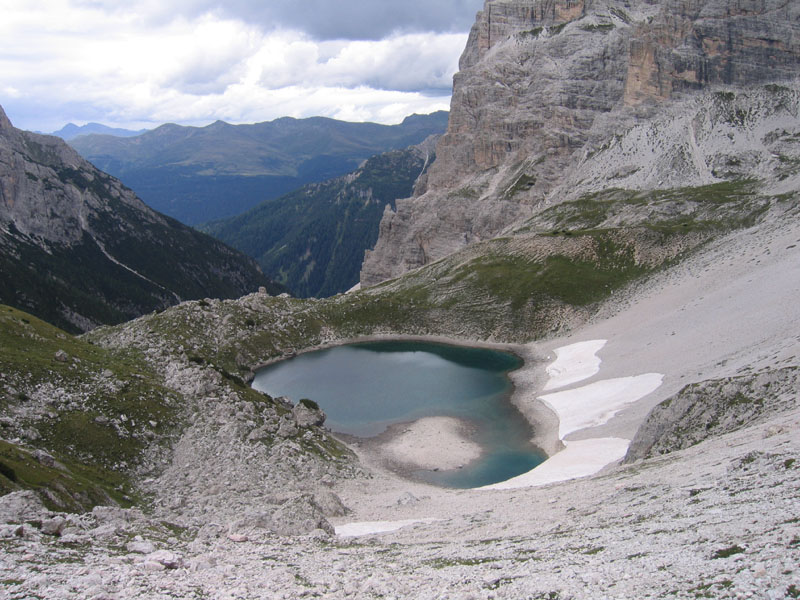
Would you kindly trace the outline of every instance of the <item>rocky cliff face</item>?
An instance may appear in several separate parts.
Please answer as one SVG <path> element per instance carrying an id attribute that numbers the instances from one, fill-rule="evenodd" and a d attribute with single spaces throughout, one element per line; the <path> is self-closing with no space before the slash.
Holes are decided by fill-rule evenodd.
<path id="1" fill-rule="evenodd" d="M 369 285 L 443 257 L 461 246 L 498 235 L 507 226 L 536 213 L 539 208 L 560 199 L 552 191 L 588 156 L 638 124 L 642 124 L 703 92 L 794 80 L 800 71 L 800 5 L 784 0 L 639 0 L 617 1 L 567 0 L 493 0 L 479 13 L 456 75 L 448 131 L 437 147 L 437 159 L 431 168 L 425 193 L 397 203 L 396 212 L 386 211 L 375 250 L 367 253 L 362 270 L 362 284 Z"/>
<path id="2" fill-rule="evenodd" d="M 277 291 L 251 260 L 214 240 L 153 211 L 120 182 L 93 167 L 59 138 L 16 130 L 0 108 L 0 302 L 14 305 L 71 331 L 85 330 L 102 323 L 116 323 L 185 299 L 208 297 L 237 297 L 263 285 Z"/>
<path id="3" fill-rule="evenodd" d="M 139 212 L 152 223 L 165 224 L 164 218 L 151 210 L 122 185 L 92 168 L 70 147 L 55 137 L 24 132 L 13 127 L 0 108 L 0 157 L 0 219 L 4 224 L 13 223 L 18 234 L 38 238 L 47 243 L 68 245 L 78 242 L 89 225 L 88 216 L 105 208 L 103 198 L 95 192 L 109 186 L 109 192 L 128 206 Z M 79 178 L 86 184 L 86 188 L 69 184 L 62 179 Z"/>

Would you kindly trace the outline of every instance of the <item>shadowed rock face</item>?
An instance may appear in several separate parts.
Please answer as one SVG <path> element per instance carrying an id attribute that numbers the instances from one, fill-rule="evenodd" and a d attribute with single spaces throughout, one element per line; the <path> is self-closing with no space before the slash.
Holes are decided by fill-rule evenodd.
<path id="1" fill-rule="evenodd" d="M 437 146 L 437 158 L 429 173 L 426 188 L 413 198 L 397 202 L 396 212 L 386 211 L 376 249 L 366 255 L 360 280 L 367 286 L 442 257 L 467 244 L 498 235 L 507 226 L 532 215 L 543 201 L 557 201 L 549 195 L 584 155 L 616 136 L 705 90 L 728 86 L 734 89 L 760 83 L 795 79 L 800 69 L 800 5 L 784 0 L 640 0 L 624 1 L 560 0 L 493 0 L 479 13 L 455 78 L 448 131 Z"/>

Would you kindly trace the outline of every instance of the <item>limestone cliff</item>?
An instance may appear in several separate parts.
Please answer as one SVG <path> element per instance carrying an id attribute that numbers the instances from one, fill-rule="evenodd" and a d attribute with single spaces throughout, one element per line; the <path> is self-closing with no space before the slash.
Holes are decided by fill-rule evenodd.
<path id="1" fill-rule="evenodd" d="M 553 191 L 583 159 L 627 131 L 708 90 L 737 89 L 750 85 L 794 80 L 800 72 L 800 5 L 784 0 L 490 0 L 476 18 L 455 79 L 448 131 L 437 146 L 437 158 L 430 171 L 426 188 L 415 197 L 397 202 L 396 212 L 386 210 L 375 250 L 367 253 L 362 270 L 362 284 L 370 285 L 442 257 L 462 246 L 498 235 L 508 226 L 535 214 L 541 206 L 559 200 Z"/>

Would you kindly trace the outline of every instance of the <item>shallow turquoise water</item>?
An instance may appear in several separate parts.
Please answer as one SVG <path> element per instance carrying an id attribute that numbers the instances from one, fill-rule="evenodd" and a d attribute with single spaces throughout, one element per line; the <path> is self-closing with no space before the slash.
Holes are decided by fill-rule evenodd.
<path id="1" fill-rule="evenodd" d="M 528 443 L 532 433 L 529 425 L 509 400 L 512 389 L 507 373 L 521 366 L 523 362 L 513 354 L 483 349 L 452 346 L 423 342 L 390 341 L 347 345 L 304 354 L 266 367 L 258 371 L 253 383 L 254 388 L 274 396 L 287 396 L 295 402 L 305 397 L 316 401 L 327 414 L 326 426 L 333 431 L 364 437 L 376 436 L 392 424 L 412 421 L 426 416 L 450 416 L 468 420 L 475 426 L 474 440 L 487 449 L 482 458 L 461 469 L 446 471 L 419 471 L 414 475 L 428 482 L 451 487 L 475 487 L 504 480 L 527 471 L 541 462 L 545 457 Z"/>

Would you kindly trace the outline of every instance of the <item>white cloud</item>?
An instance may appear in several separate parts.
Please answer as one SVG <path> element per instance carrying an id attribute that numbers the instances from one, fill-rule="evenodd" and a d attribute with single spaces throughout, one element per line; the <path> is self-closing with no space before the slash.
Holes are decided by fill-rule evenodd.
<path id="1" fill-rule="evenodd" d="M 272 87 L 295 84 L 310 85 L 331 85 L 349 87 L 368 85 L 377 89 L 418 92 L 437 90 L 448 95 L 457 66 L 457 59 L 466 41 L 466 36 L 461 34 L 412 34 L 392 37 L 377 41 L 355 41 L 317 42 L 304 38 L 299 34 L 293 32 L 271 35 L 261 50 L 251 61 L 251 67 L 261 68 L 260 84 Z"/>
<path id="2" fill-rule="evenodd" d="M 107 0 L 0 0 L 0 70 L 4 75 L 1 103 L 15 124 L 28 129 L 55 130 L 68 121 L 99 120 L 108 124 L 131 127 L 150 126 L 166 121 L 203 124 L 219 118 L 233 122 L 254 122 L 286 115 L 300 117 L 321 115 L 350 120 L 397 122 L 408 114 L 448 108 L 453 73 L 467 34 L 422 32 L 392 35 L 380 40 L 322 40 L 297 30 L 267 28 L 236 18 L 235 11 L 224 11 L 209 0 L 184 0 L 169 3 L 169 13 L 161 0 L 141 0 L 124 4 Z"/>
<path id="3" fill-rule="evenodd" d="M 411 34 L 378 41 L 357 41 L 348 43 L 340 52 L 322 65 L 319 71 L 332 77 L 343 85 L 352 85 L 356 82 L 362 82 L 379 88 L 412 91 L 431 89 L 449 90 L 452 84 L 452 76 L 457 67 L 457 60 L 467 38 L 460 34 Z"/>
<path id="4" fill-rule="evenodd" d="M 177 14 L 189 19 L 205 14 L 212 14 L 244 21 L 267 31 L 275 29 L 289 29 L 302 31 L 316 40 L 379 40 L 393 34 L 419 32 L 462 33 L 468 31 L 474 19 L 475 13 L 483 7 L 485 0 L 360 0 L 234 0 L 128 0 L 124 3 L 117 0 L 73 0 L 85 7 L 93 7 L 106 11 L 133 15 L 152 26 L 168 22 Z"/>

